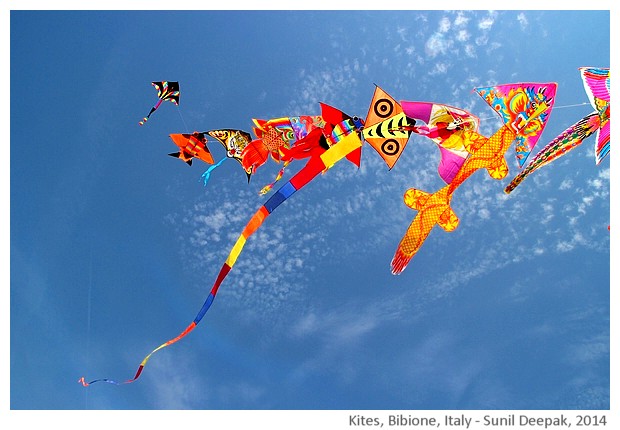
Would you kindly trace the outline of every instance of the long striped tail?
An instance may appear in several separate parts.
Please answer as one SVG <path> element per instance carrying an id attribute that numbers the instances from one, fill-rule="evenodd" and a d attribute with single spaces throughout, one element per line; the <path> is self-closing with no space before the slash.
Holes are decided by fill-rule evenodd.
<path id="1" fill-rule="evenodd" d="M 116 385 L 132 383 L 138 379 L 151 356 L 156 352 L 179 341 L 193 330 L 202 319 L 211 306 L 216 296 L 218 290 L 223 281 L 231 270 L 244 247 L 248 238 L 257 231 L 264 221 L 276 208 L 309 182 L 320 173 L 332 167 L 335 163 L 360 146 L 361 142 L 358 137 L 345 139 L 332 147 L 319 156 L 311 158 L 306 165 L 264 203 L 252 217 L 246 225 L 242 233 L 233 247 L 221 269 L 209 295 L 195 318 L 187 328 L 176 337 L 162 344 L 149 353 L 141 362 L 135 375 L 132 379 L 120 382 L 105 378 L 87 382 L 83 376 L 77 381 L 86 387 L 97 382 L 104 382 Z"/>

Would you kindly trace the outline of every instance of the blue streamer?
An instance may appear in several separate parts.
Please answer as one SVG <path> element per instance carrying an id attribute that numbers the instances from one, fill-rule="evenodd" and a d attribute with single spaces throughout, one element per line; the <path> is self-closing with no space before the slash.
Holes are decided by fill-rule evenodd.
<path id="1" fill-rule="evenodd" d="M 214 165 L 209 167 L 202 175 L 204 186 L 206 186 L 209 179 L 212 171 L 216 168 L 220 166 L 222 163 L 228 159 L 228 157 L 224 157 L 224 158 Z"/>

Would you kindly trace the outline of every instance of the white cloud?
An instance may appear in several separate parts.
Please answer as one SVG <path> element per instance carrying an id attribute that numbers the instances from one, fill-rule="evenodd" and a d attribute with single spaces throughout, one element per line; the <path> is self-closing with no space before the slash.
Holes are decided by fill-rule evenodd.
<path id="1" fill-rule="evenodd" d="M 454 21 L 454 25 L 458 27 L 467 25 L 468 21 L 469 23 L 470 18 L 466 17 L 462 11 L 459 11 Z"/>
<path id="2" fill-rule="evenodd" d="M 483 46 L 487 44 L 489 40 L 489 39 L 488 35 L 480 35 L 475 38 L 475 41 L 476 45 L 481 46 Z"/>
<path id="3" fill-rule="evenodd" d="M 468 44 L 466 45 L 465 46 L 465 53 L 468 57 L 473 58 L 475 58 L 476 57 L 476 53 L 474 45 Z"/>
<path id="4" fill-rule="evenodd" d="M 470 33 L 466 30 L 462 29 L 457 32 L 456 39 L 460 42 L 466 42 L 471 37 Z"/>
<path id="5" fill-rule="evenodd" d="M 560 185 L 559 189 L 561 190 L 565 190 L 570 189 L 573 187 L 573 182 L 570 178 L 566 178 Z"/>
<path id="6" fill-rule="evenodd" d="M 494 23 L 494 19 L 491 17 L 485 17 L 478 22 L 478 28 L 481 30 L 490 30 Z"/>
<path id="7" fill-rule="evenodd" d="M 600 178 L 597 178 L 593 179 L 587 181 L 588 185 L 596 189 L 600 189 L 603 188 L 604 182 Z"/>
<path id="8" fill-rule="evenodd" d="M 443 62 L 439 62 L 435 63 L 434 67 L 429 73 L 429 75 L 433 76 L 438 75 L 442 75 L 447 73 L 449 68 L 448 64 L 447 64 Z"/>
<path id="9" fill-rule="evenodd" d="M 604 168 L 602 169 L 601 169 L 598 176 L 599 176 L 599 178 L 609 181 L 610 177 L 610 169 L 608 168 Z"/>
<path id="10" fill-rule="evenodd" d="M 160 409 L 167 409 L 184 410 L 204 407 L 210 397 L 210 391 L 200 377 L 199 364 L 194 358 L 194 354 L 186 347 L 186 354 L 177 353 L 171 354 L 161 354 L 148 363 L 149 368 L 143 376 L 152 387 L 150 391 L 154 398 L 154 407 Z"/>
<path id="11" fill-rule="evenodd" d="M 520 25 L 522 30 L 525 30 L 528 26 L 528 20 L 524 13 L 519 13 L 517 16 L 517 21 L 518 21 Z"/>
<path id="12" fill-rule="evenodd" d="M 447 37 L 442 33 L 436 32 L 427 40 L 425 47 L 425 52 L 432 58 L 433 58 L 439 55 L 445 55 L 452 46 L 453 43 L 452 40 Z"/>
<path id="13" fill-rule="evenodd" d="M 450 21 L 448 17 L 444 17 L 440 20 L 439 27 L 439 31 L 442 33 L 446 33 L 450 30 L 451 26 L 451 25 Z"/>

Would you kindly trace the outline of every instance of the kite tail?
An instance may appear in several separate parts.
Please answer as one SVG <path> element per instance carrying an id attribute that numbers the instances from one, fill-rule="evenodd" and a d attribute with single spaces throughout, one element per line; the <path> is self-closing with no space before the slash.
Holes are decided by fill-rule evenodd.
<path id="1" fill-rule="evenodd" d="M 224 157 L 224 158 L 214 165 L 209 167 L 202 175 L 204 186 L 206 186 L 208 181 L 210 178 L 211 172 L 218 167 L 225 161 L 229 158 L 228 157 Z"/>
<path id="2" fill-rule="evenodd" d="M 109 378 L 98 379 L 88 382 L 82 376 L 78 381 L 85 387 L 98 382 L 104 382 L 116 385 L 121 385 L 131 383 L 138 379 L 151 356 L 156 352 L 163 348 L 173 344 L 180 340 L 192 331 L 202 319 L 211 306 L 213 302 L 221 284 L 231 270 L 244 247 L 247 240 L 262 224 L 267 217 L 282 203 L 296 191 L 307 183 L 315 176 L 322 171 L 324 165 L 310 162 L 286 184 L 260 207 L 258 211 L 254 214 L 245 227 L 242 233 L 233 247 L 222 267 L 209 295 L 195 318 L 189 326 L 180 334 L 176 337 L 162 344 L 149 353 L 141 362 L 133 378 L 122 382 L 118 382 Z M 297 187 L 290 182 L 296 179 Z"/>
<path id="3" fill-rule="evenodd" d="M 357 141 L 348 140 L 339 146 L 335 145 L 323 154 L 310 159 L 307 164 L 262 205 L 245 226 L 244 230 L 231 250 L 217 277 L 209 295 L 195 318 L 187 328 L 175 338 L 164 343 L 149 353 L 140 364 L 134 378 L 119 383 L 107 378 L 94 380 L 87 383 L 84 377 L 77 380 L 85 387 L 97 382 L 105 382 L 117 385 L 132 383 L 138 379 L 151 356 L 156 352 L 180 340 L 192 331 L 202 319 L 211 306 L 213 302 L 221 284 L 231 270 L 244 247 L 248 238 L 257 231 L 264 221 L 276 208 L 320 173 L 330 167 L 361 144 L 358 137 Z"/>
<path id="4" fill-rule="evenodd" d="M 285 170 L 289 164 L 291 160 L 284 162 L 283 166 L 278 173 L 274 181 L 271 183 L 262 188 L 259 193 L 260 195 L 264 195 L 270 192 L 278 181 L 280 181 L 284 174 Z"/>
<path id="5" fill-rule="evenodd" d="M 391 262 L 391 268 L 392 274 L 397 275 L 403 272 L 409 263 L 413 256 L 414 255 L 406 255 L 399 247 L 396 252 Z"/>
<path id="6" fill-rule="evenodd" d="M 531 169 L 529 170 L 524 170 L 514 177 L 510 183 L 506 186 L 504 190 L 505 194 L 510 194 L 523 180 L 529 173 Z"/>
<path id="7" fill-rule="evenodd" d="M 141 362 L 133 378 L 122 382 L 118 382 L 109 378 L 97 379 L 86 383 L 84 376 L 77 380 L 85 387 L 97 382 L 104 382 L 116 385 L 121 385 L 131 383 L 137 380 L 141 374 L 148 361 L 154 353 L 162 349 L 179 341 L 193 330 L 201 320 L 211 306 L 214 300 L 220 285 L 230 269 L 223 266 L 211 291 L 197 315 L 187 328 L 176 337 L 162 344 L 149 353 Z"/>
<path id="8" fill-rule="evenodd" d="M 152 107 L 149 113 L 146 117 L 144 117 L 142 121 L 139 122 L 139 125 L 144 125 L 144 123 L 146 123 L 150 117 L 150 116 L 160 105 L 162 101 L 161 98 L 157 103 L 157 104 Z"/>

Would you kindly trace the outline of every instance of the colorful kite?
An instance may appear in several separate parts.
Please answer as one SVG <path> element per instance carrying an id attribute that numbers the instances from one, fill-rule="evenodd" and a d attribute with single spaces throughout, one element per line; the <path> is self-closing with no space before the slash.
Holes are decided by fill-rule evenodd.
<path id="1" fill-rule="evenodd" d="M 311 130 L 324 127 L 325 123 L 320 116 L 306 116 L 286 117 L 267 120 L 253 119 L 255 126 L 253 130 L 257 138 L 249 143 L 242 154 L 243 164 L 246 169 L 253 168 L 253 172 L 266 162 L 270 154 L 273 160 L 279 163 L 281 161 L 282 151 L 288 149 L 297 141 L 305 137 Z"/>
<path id="2" fill-rule="evenodd" d="M 159 100 L 151 109 L 149 113 L 144 119 L 138 123 L 142 126 L 148 120 L 150 116 L 160 105 L 163 101 L 167 100 L 173 103 L 178 106 L 180 96 L 179 83 L 170 81 L 164 81 L 160 82 L 152 82 L 152 85 L 157 89 L 158 93 Z"/>
<path id="3" fill-rule="evenodd" d="M 462 130 L 470 130 L 477 131 L 479 126 L 479 118 L 461 109 L 446 105 L 428 102 L 419 102 L 401 101 L 402 108 L 406 116 L 416 121 L 422 121 L 428 125 L 416 125 L 410 129 L 416 133 L 430 138 L 439 147 L 441 158 L 438 170 L 439 175 L 447 184 L 451 182 L 469 154 L 465 149 L 463 141 L 458 139 L 447 139 L 456 132 Z"/>
<path id="4" fill-rule="evenodd" d="M 494 87 L 475 88 L 476 92 L 500 115 L 505 123 L 514 123 L 513 128 L 520 127 L 520 123 L 525 122 L 528 114 L 537 108 L 537 98 L 545 97 L 545 94 L 537 94 L 538 84 L 513 84 Z M 516 157 L 520 167 L 522 167 L 539 138 L 546 124 L 546 119 L 548 112 L 529 122 L 526 129 L 523 134 L 518 134 L 515 146 Z M 549 97 L 553 98 L 554 94 Z M 514 112 L 522 112 L 517 114 Z"/>
<path id="5" fill-rule="evenodd" d="M 609 69 L 582 67 L 580 71 L 588 97 L 595 111 L 587 115 L 566 129 L 543 148 L 534 158 L 510 183 L 504 190 L 508 195 L 530 174 L 539 168 L 562 156 L 582 143 L 584 139 L 597 132 L 597 136 L 595 148 L 595 158 L 597 166 L 609 152 L 610 142 L 610 111 L 609 94 L 610 82 Z"/>
<path id="6" fill-rule="evenodd" d="M 254 172 L 262 165 L 266 162 L 270 153 L 273 160 L 280 163 L 284 151 L 288 149 L 298 141 L 306 137 L 311 130 L 324 127 L 325 123 L 321 116 L 305 116 L 286 117 L 267 120 L 253 119 L 255 126 L 253 130 L 257 138 L 248 144 L 242 155 L 244 168 L 252 168 Z M 274 181 L 261 189 L 260 194 L 263 195 L 269 192 L 273 187 L 284 175 L 284 171 L 290 162 L 284 162 Z"/>
<path id="7" fill-rule="evenodd" d="M 175 144 L 180 148 L 179 152 L 167 154 L 169 155 L 178 158 L 191 166 L 193 158 L 198 158 L 208 164 L 213 164 L 214 161 L 212 156 L 206 145 L 207 140 L 205 136 L 205 132 L 195 132 L 191 134 L 171 134 L 170 137 Z"/>
<path id="8" fill-rule="evenodd" d="M 352 117 L 333 107 L 324 103 L 320 103 L 321 109 L 321 116 L 326 124 L 321 128 L 316 128 L 312 130 L 303 138 L 297 141 L 288 149 L 282 151 L 282 161 L 287 162 L 296 159 L 310 158 L 316 154 L 329 149 L 337 143 L 344 137 L 352 133 L 358 133 L 364 127 L 364 122 L 357 117 Z M 346 155 L 347 159 L 358 167 L 360 166 L 361 158 L 361 146 L 354 151 Z"/>
<path id="9" fill-rule="evenodd" d="M 508 167 L 504 157 L 512 142 L 519 137 L 523 137 L 520 142 L 527 141 L 535 143 L 547 121 L 553 105 L 557 85 L 553 83 L 541 84 L 526 83 L 505 85 L 489 88 L 477 89 L 478 94 L 503 117 L 504 125 L 489 138 L 483 136 L 472 130 L 460 130 L 452 134 L 445 142 L 450 146 L 463 145 L 469 155 L 449 184 L 432 194 L 412 188 L 405 193 L 405 204 L 418 212 L 398 246 L 391 263 L 392 274 L 400 274 L 420 248 L 434 226 L 438 224 L 447 231 L 453 231 L 460 222 L 450 206 L 452 195 L 456 189 L 478 169 L 485 168 L 493 179 L 502 179 L 508 174 Z"/>
<path id="10" fill-rule="evenodd" d="M 596 140 L 595 153 L 596 164 L 598 165 L 609 152 L 610 148 L 610 72 L 608 68 L 581 67 L 580 70 L 584 84 L 585 89 L 591 104 L 599 115 L 600 123 L 599 129 Z"/>
<path id="11" fill-rule="evenodd" d="M 234 129 L 219 129 L 205 132 L 210 136 L 217 140 L 226 149 L 226 156 L 223 158 L 216 164 L 212 166 L 206 171 L 202 175 L 205 186 L 206 185 L 213 170 L 221 165 L 226 159 L 235 159 L 242 165 L 242 155 L 245 148 L 251 140 L 251 135 L 245 131 Z M 244 169 L 249 184 L 251 176 L 253 172 L 252 169 Z"/>
<path id="12" fill-rule="evenodd" d="M 179 341 L 193 330 L 202 319 L 211 306 L 213 302 L 221 284 L 231 270 L 250 236 L 255 233 L 269 215 L 281 204 L 318 175 L 334 166 L 337 162 L 359 151 L 362 145 L 360 134 L 363 122 L 356 122 L 358 128 L 349 129 L 349 117 L 343 114 L 344 124 L 336 123 L 325 129 L 318 129 L 327 131 L 326 141 L 331 143 L 328 147 L 321 150 L 313 150 L 307 164 L 265 202 L 249 221 L 230 252 L 217 277 L 208 296 L 193 321 L 176 337 L 162 344 L 149 353 L 141 362 L 133 378 L 122 382 L 118 382 L 110 379 L 98 379 L 88 382 L 83 377 L 78 380 L 85 387 L 97 382 L 105 382 L 116 385 L 132 383 L 138 379 L 151 356 L 156 352 Z M 330 109 L 338 110 L 326 105 L 322 105 L 324 113 Z M 328 117 L 335 118 L 334 112 L 328 112 Z"/>
<path id="13" fill-rule="evenodd" d="M 362 132 L 365 141 L 369 143 L 379 154 L 391 170 L 403 152 L 412 132 L 407 128 L 415 125 L 416 122 L 403 113 L 403 109 L 397 101 L 381 88 L 375 85 L 375 89 L 364 124 L 364 128 Z"/>

